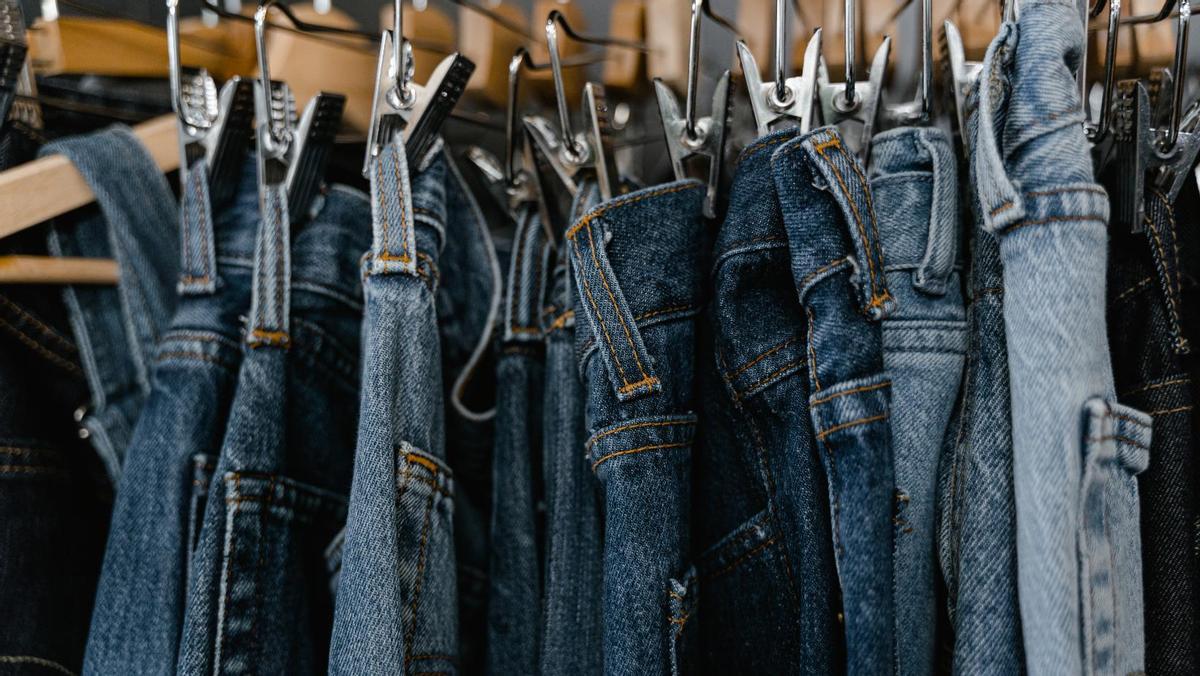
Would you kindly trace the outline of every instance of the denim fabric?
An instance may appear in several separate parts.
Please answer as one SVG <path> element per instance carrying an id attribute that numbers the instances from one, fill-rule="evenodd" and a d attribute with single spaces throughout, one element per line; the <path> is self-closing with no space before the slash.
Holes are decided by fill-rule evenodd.
<path id="1" fill-rule="evenodd" d="M 798 136 L 795 129 L 769 135 L 747 148 L 739 159 L 730 192 L 728 215 L 716 234 L 713 255 L 713 297 L 701 326 L 697 373 L 701 419 L 693 461 L 693 487 L 699 498 L 693 505 L 693 558 L 698 594 L 688 629 L 702 673 L 832 673 L 841 670 L 845 646 L 837 619 L 840 609 L 827 486 L 808 409 L 807 316 L 799 303 L 790 269 L 790 252 L 771 161 L 773 150 Z"/>
<path id="2" fill-rule="evenodd" d="M 895 553 L 896 672 L 900 674 L 928 674 L 934 671 L 936 617 L 934 540 L 938 466 L 943 441 L 957 398 L 966 352 L 965 312 L 957 264 L 959 223 L 958 218 L 956 160 L 948 135 L 936 128 L 900 128 L 873 137 L 869 178 L 877 213 L 889 290 L 896 298 L 897 308 L 883 324 L 884 363 L 894 386 L 891 422 L 896 484 Z"/>
<path id="3" fill-rule="evenodd" d="M 178 666 L 178 673 L 318 673 L 325 669 L 333 613 L 328 548 L 346 516 L 358 405 L 358 357 L 362 307 L 358 268 L 360 253 L 368 247 L 368 204 L 361 193 L 338 187 L 329 190 L 313 219 L 294 229 L 290 226 L 283 189 L 260 189 L 259 210 L 262 220 L 255 237 L 250 307 L 243 343 L 243 356 L 225 435 L 209 486 L 191 566 Z"/>
<path id="4" fill-rule="evenodd" d="M 174 670 L 183 618 L 183 607 L 193 527 L 204 510 L 202 499 L 224 434 L 241 358 L 240 341 L 241 319 L 250 305 L 250 267 L 258 218 L 254 162 L 246 162 L 237 196 L 213 221 L 206 188 L 206 169 L 201 161 L 194 166 L 182 200 L 182 269 L 176 314 L 160 341 L 152 371 L 152 388 L 135 430 L 122 471 L 89 638 L 85 667 L 87 673 L 165 674 Z"/>
<path id="5" fill-rule="evenodd" d="M 556 263 L 548 284 L 549 290 L 542 323 L 546 347 L 543 410 L 543 453 L 546 501 L 546 543 L 540 671 L 548 676 L 594 675 L 603 671 L 603 589 L 604 581 L 601 488 L 585 456 L 585 393 L 575 353 L 577 325 L 568 249 L 560 242 Z M 574 221 L 585 211 L 596 205 L 598 194 L 593 185 L 581 187 L 573 208 Z"/>
<path id="6" fill-rule="evenodd" d="M 0 291 L 0 598 L 0 674 L 79 672 L 82 661 L 112 499 L 108 475 L 98 456 L 79 435 L 71 413 L 89 398 L 85 375 L 70 329 L 59 286 L 13 285 Z M 28 231 L 5 239 L 4 252 L 45 253 L 45 233 Z"/>
<path id="7" fill-rule="evenodd" d="M 1017 588 L 1016 508 L 1014 495 L 1011 415 L 1008 357 L 1004 320 L 1004 271 L 997 237 L 983 228 L 983 215 L 973 187 L 979 183 L 975 165 L 970 165 L 970 269 L 967 286 L 967 365 L 955 416 L 946 434 L 938 476 L 938 552 L 947 592 L 948 615 L 952 632 L 952 672 L 958 674 L 1014 674 L 1023 672 L 1025 663 Z M 969 107 L 975 108 L 978 91 L 972 92 Z M 979 121 L 972 115 L 967 124 L 973 130 Z"/>
<path id="8" fill-rule="evenodd" d="M 444 398 L 446 405 L 445 447 L 447 461 L 455 478 L 454 523 L 459 609 L 459 668 L 466 673 L 480 673 L 486 661 L 489 548 L 492 496 L 493 423 L 496 410 L 497 382 L 496 342 L 492 336 L 498 321 L 503 291 L 502 273 L 485 217 L 459 168 L 446 152 L 445 208 L 446 243 L 437 262 L 440 273 L 436 302 L 441 351 Z"/>
<path id="9" fill-rule="evenodd" d="M 535 208 L 531 207 L 518 216 L 503 310 L 502 352 L 497 373 L 498 382 L 495 449 L 493 459 L 493 492 L 491 540 L 487 672 L 494 674 L 532 674 L 538 671 L 541 594 L 541 551 L 538 538 L 537 507 L 541 483 L 541 449 L 545 344 L 540 322 L 547 276 L 550 247 Z"/>
<path id="10" fill-rule="evenodd" d="M 892 673 L 894 651 L 894 610 L 892 580 L 894 471 L 890 422 L 891 383 L 883 370 L 882 324 L 897 304 L 887 285 L 873 200 L 863 168 L 834 128 L 822 128 L 789 141 L 773 153 L 772 166 L 791 256 L 791 270 L 799 299 L 808 318 L 807 337 L 810 418 L 828 484 L 833 541 L 845 620 L 846 668 L 849 673 Z"/>
<path id="11" fill-rule="evenodd" d="M 1174 208 L 1160 192 L 1150 191 L 1146 199 L 1145 233 L 1136 235 L 1124 229 L 1112 232 L 1108 276 L 1108 327 L 1115 381 L 1121 400 L 1146 412 L 1154 419 L 1149 468 L 1138 477 L 1141 511 L 1141 549 L 1144 585 L 1146 671 L 1152 674 L 1191 674 L 1200 671 L 1200 568 L 1192 534 L 1200 514 L 1196 478 L 1194 397 L 1187 359 L 1192 337 L 1181 322 L 1189 309 L 1184 298 L 1187 254 L 1193 249 L 1186 240 L 1195 238 L 1194 223 L 1177 223 Z"/>
<path id="12" fill-rule="evenodd" d="M 677 638 L 688 617 L 675 612 L 674 604 L 691 594 L 683 570 L 689 549 L 691 447 L 697 420 L 692 404 L 695 322 L 702 300 L 703 184 L 689 180 L 637 191 L 593 207 L 569 228 L 564 241 L 574 281 L 575 318 L 580 324 L 576 339 L 582 377 L 586 390 L 587 458 L 604 489 L 604 673 L 670 673 L 673 669 Z"/>
<path id="13" fill-rule="evenodd" d="M 96 196 L 96 207 L 89 207 L 78 221 L 55 223 L 49 234 L 49 250 L 56 256 L 115 258 L 122 281 L 114 287 L 81 285 L 64 287 L 63 296 L 91 394 L 91 403 L 80 413 L 82 425 L 115 483 L 139 413 L 150 390 L 150 367 L 157 342 L 170 320 L 174 309 L 173 287 L 179 272 L 177 232 L 164 225 L 176 222 L 177 207 L 165 178 L 136 136 L 126 127 L 115 126 L 104 131 L 58 141 L 43 146 L 38 155 L 63 154 L 72 161 Z"/>
<path id="14" fill-rule="evenodd" d="M 460 485 L 448 465 L 447 398 L 453 404 L 466 375 L 455 378 L 452 391 L 442 397 L 449 351 L 471 344 L 481 356 L 480 334 L 466 330 L 493 291 L 486 280 L 467 286 L 464 266 L 474 264 L 476 273 L 492 280 L 486 257 L 491 251 L 479 214 L 448 157 L 435 152 L 411 180 L 402 146 L 392 145 L 379 156 L 372 168 L 373 246 L 363 265 L 366 298 L 364 384 L 349 519 L 345 535 L 329 669 L 334 673 L 458 673 L 461 667 L 459 644 L 459 578 L 455 571 Z M 462 373 L 469 374 L 479 359 L 469 355 Z M 443 289 L 461 284 L 464 290 L 449 294 Z"/>
<path id="15" fill-rule="evenodd" d="M 972 159 L 985 228 L 998 235 L 1005 272 L 1004 314 L 1011 375 L 1015 496 L 1017 509 L 1018 584 L 1027 666 L 1033 673 L 1126 673 L 1143 670 L 1142 595 L 1139 548 L 1136 474 L 1144 460 L 1151 418 L 1116 404 L 1104 318 L 1108 204 L 1106 192 L 1094 181 L 1074 74 L 1085 33 L 1076 2 L 1034 0 L 1022 4 L 1019 23 L 1004 25 L 984 59 Z"/>

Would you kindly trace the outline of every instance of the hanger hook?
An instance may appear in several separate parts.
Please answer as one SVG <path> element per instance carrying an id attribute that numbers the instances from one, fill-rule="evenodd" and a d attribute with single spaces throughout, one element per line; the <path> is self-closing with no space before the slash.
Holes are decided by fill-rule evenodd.
<path id="1" fill-rule="evenodd" d="M 792 102 L 794 94 L 786 81 L 786 44 L 787 0 L 776 0 L 775 15 L 775 42 L 774 46 L 775 70 L 775 87 L 771 93 L 772 103 L 781 109 L 787 108 Z"/>
<path id="2" fill-rule="evenodd" d="M 586 36 L 577 32 L 572 29 L 561 11 L 555 9 L 549 13 L 545 26 L 560 127 L 559 131 L 565 157 L 570 163 L 581 163 L 585 158 L 587 151 L 576 139 L 571 125 L 562 72 L 563 67 L 559 45 L 558 31 L 560 27 L 567 36 L 578 42 L 603 46 L 621 47 L 645 52 L 649 49 L 641 42 L 620 39 Z"/>
<path id="3" fill-rule="evenodd" d="M 701 20 L 703 15 L 724 28 L 734 35 L 735 40 L 740 39 L 737 29 L 732 22 L 713 12 L 706 0 L 692 0 L 686 96 L 685 101 L 685 109 L 684 142 L 689 145 L 695 145 L 701 140 L 697 128 L 698 87 L 699 72 Z"/>
<path id="4" fill-rule="evenodd" d="M 1110 124 L 1110 109 L 1115 87 L 1115 63 L 1120 24 L 1121 0 L 1108 0 L 1109 14 L 1105 47 L 1105 65 L 1103 79 L 1103 89 L 1098 119 L 1095 125 L 1085 124 L 1085 133 L 1090 141 L 1097 141 L 1107 134 Z M 1081 99 L 1086 108 L 1088 97 L 1088 79 L 1086 75 L 1087 62 L 1085 41 L 1085 52 L 1080 66 L 1081 78 Z M 1096 4 L 1089 9 L 1089 16 L 1093 18 L 1099 15 L 1105 4 L 1105 0 L 1097 0 Z"/>
<path id="5" fill-rule="evenodd" d="M 1162 142 L 1161 150 L 1165 153 L 1169 153 L 1174 150 L 1180 129 L 1185 85 L 1188 53 L 1189 22 L 1191 14 L 1191 7 L 1190 0 L 1179 0 L 1177 23 L 1176 44 L 1173 66 L 1174 79 L 1172 97 L 1172 104 L 1169 125 Z"/>
<path id="6" fill-rule="evenodd" d="M 403 0 L 394 0 L 393 7 L 394 11 L 393 24 L 392 55 L 392 66 L 395 70 L 394 75 L 394 89 L 388 93 L 388 103 L 398 109 L 408 109 L 416 102 L 416 93 L 411 82 L 415 71 L 412 56 L 412 48 L 403 32 Z"/>
<path id="7" fill-rule="evenodd" d="M 186 126 L 196 130 L 205 130 L 211 128 L 213 122 L 203 111 L 199 112 L 194 111 L 184 98 L 183 91 L 178 18 L 178 0 L 166 0 L 167 16 L 167 39 L 169 66 L 169 80 L 172 106 L 181 123 Z"/>
<path id="8" fill-rule="evenodd" d="M 272 83 L 265 39 L 268 11 L 276 7 L 282 10 L 282 13 L 290 19 L 294 18 L 286 7 L 280 4 L 281 0 L 268 0 L 258 6 L 255 12 L 254 23 L 257 58 L 260 74 L 260 84 L 263 95 L 268 102 L 272 99 Z M 265 133 L 262 143 L 265 150 L 272 154 L 284 152 L 292 140 L 290 129 L 285 124 L 281 131 L 281 135 L 277 137 L 270 125 L 265 125 L 259 133 Z"/>
<path id="9" fill-rule="evenodd" d="M 845 53 L 845 77 L 844 98 L 847 109 L 852 108 L 858 101 L 855 93 L 856 79 L 855 48 L 855 38 L 857 30 L 857 21 L 856 0 L 844 0 L 844 24 L 843 28 Z"/>

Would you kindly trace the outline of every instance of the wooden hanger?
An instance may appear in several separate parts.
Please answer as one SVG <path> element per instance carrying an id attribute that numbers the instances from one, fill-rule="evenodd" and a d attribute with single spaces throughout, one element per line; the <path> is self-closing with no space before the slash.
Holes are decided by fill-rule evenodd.
<path id="1" fill-rule="evenodd" d="M 72 16 L 47 20 L 39 18 L 28 31 L 29 57 L 36 73 L 44 75 L 85 73 L 115 76 L 167 78 L 168 72 L 166 30 L 131 20 Z M 199 35 L 181 44 L 182 59 L 186 65 L 207 68 L 212 74 L 227 77 L 237 65 L 227 54 L 224 42 L 209 35 Z"/>
<path id="2" fill-rule="evenodd" d="M 39 224 L 95 201 L 95 195 L 75 166 L 64 155 L 51 155 L 18 166 L 0 173 L 0 239 Z M 0 283 L 53 283 L 112 284 L 117 282 L 118 275 L 116 263 L 110 260 L 24 256 L 0 256 Z M 177 169 L 180 161 L 176 115 L 167 114 L 138 125 L 132 130 L 152 157 L 157 167 L 165 173 Z"/>
<path id="3" fill-rule="evenodd" d="M 461 54 L 477 65 L 466 91 L 467 95 L 480 98 L 493 105 L 506 106 L 508 97 L 509 66 L 515 50 L 526 43 L 525 37 L 482 14 L 461 6 L 458 11 L 458 47 Z M 505 3 L 489 9 L 515 25 L 522 26 L 530 25 L 530 20 L 521 9 L 512 3 Z"/>

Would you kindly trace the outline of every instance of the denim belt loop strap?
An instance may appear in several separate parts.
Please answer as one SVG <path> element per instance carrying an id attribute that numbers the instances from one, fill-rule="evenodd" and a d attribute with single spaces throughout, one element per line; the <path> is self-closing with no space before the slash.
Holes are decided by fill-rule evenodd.
<path id="1" fill-rule="evenodd" d="M 206 162 L 202 159 L 193 163 L 187 173 L 187 181 L 181 197 L 181 267 L 178 288 L 180 295 L 200 295 L 213 293 L 218 285 L 215 238 Z"/>
<path id="2" fill-rule="evenodd" d="M 262 219 L 256 241 L 254 281 L 256 285 L 252 297 L 247 343 L 252 347 L 274 346 L 287 348 L 289 342 L 288 327 L 291 258 L 290 249 L 290 227 L 286 190 L 282 184 L 262 189 L 260 199 Z"/>

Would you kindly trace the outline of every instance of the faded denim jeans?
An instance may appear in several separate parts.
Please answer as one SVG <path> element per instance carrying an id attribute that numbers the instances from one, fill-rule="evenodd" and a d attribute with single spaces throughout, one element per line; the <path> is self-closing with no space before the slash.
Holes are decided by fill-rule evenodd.
<path id="1" fill-rule="evenodd" d="M 1145 668 L 1137 476 L 1148 464 L 1151 417 L 1116 403 L 1105 319 L 1105 289 L 1108 205 L 1107 193 L 1095 183 L 1074 74 L 1085 35 L 1078 4 L 1061 0 L 1033 0 L 1022 5 L 1018 24 L 1005 24 L 987 52 L 982 73 L 971 162 L 986 230 L 998 234 L 1005 273 L 1004 314 L 1011 380 L 1019 593 L 1027 666 L 1033 674 L 1137 672 Z"/>

